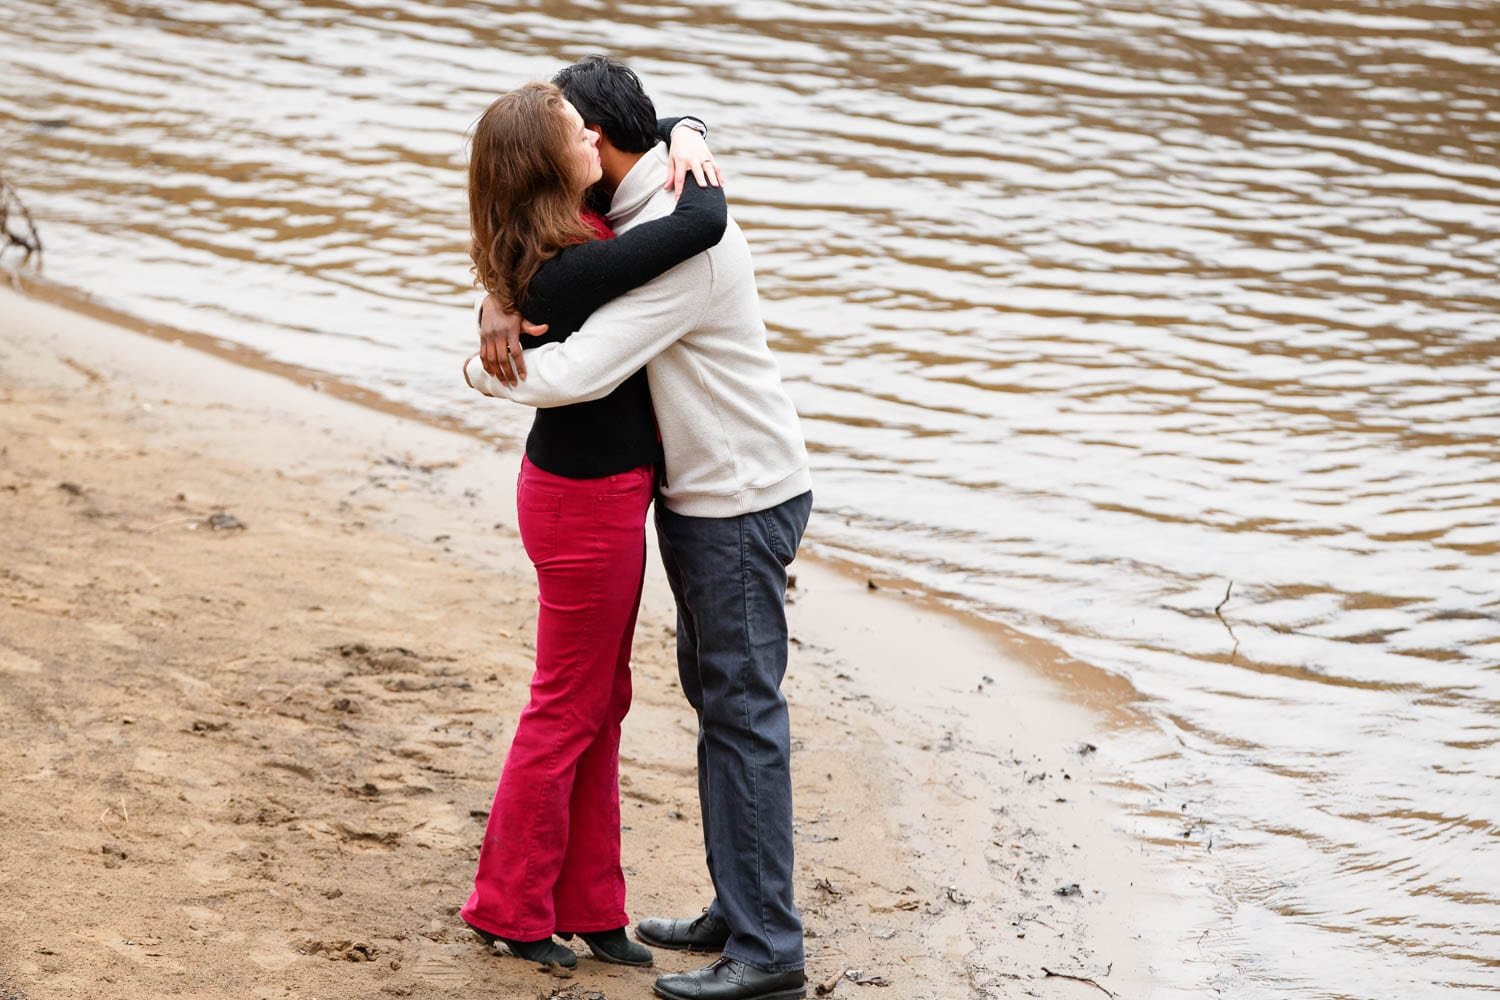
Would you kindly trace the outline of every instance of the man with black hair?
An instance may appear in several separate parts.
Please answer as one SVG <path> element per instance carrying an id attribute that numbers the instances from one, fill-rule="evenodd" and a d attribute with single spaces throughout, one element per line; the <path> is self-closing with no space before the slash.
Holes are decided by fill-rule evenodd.
<path id="1" fill-rule="evenodd" d="M 677 603 L 677 650 L 680 682 L 698 718 L 697 766 L 707 864 L 716 896 L 700 917 L 691 920 L 643 919 L 635 929 L 643 943 L 671 949 L 722 953 L 706 969 L 658 977 L 654 991 L 669 1000 L 789 1000 L 805 996 L 803 929 L 793 898 L 793 847 L 789 717 L 781 686 L 789 655 L 784 604 L 788 566 L 794 559 L 811 510 L 810 473 L 799 421 L 766 340 L 748 245 L 732 218 L 719 245 L 599 309 L 571 338 L 525 351 L 525 380 L 498 379 L 471 361 L 465 375 L 479 391 L 541 408 L 600 398 L 645 366 L 665 455 L 655 514 L 662 560 Z M 666 155 L 655 139 L 655 109 L 633 71 L 597 55 L 568 66 L 553 78 L 590 127 L 598 130 L 608 220 L 617 233 L 671 212 Z"/>
<path id="2" fill-rule="evenodd" d="M 644 90 L 637 75 L 627 67 L 602 56 L 590 56 L 558 71 L 552 80 L 579 112 L 586 124 L 624 152 L 645 153 L 659 142 L 654 104 Z"/>

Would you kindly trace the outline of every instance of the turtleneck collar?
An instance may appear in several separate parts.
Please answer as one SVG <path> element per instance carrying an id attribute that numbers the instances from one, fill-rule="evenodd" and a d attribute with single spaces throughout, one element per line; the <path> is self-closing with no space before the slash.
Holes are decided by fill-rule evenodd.
<path id="1" fill-rule="evenodd" d="M 643 154 L 619 184 L 612 199 L 607 217 L 610 225 L 616 229 L 633 219 L 665 183 L 668 160 L 665 144 L 658 143 L 655 147 Z"/>

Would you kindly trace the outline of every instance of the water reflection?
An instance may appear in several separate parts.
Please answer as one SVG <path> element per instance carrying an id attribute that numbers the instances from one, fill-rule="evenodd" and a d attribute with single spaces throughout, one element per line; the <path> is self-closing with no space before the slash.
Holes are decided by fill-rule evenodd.
<path id="1" fill-rule="evenodd" d="M 1169 788 L 1203 819 L 1187 842 L 1212 869 L 1226 929 L 1210 938 L 1216 972 L 1162 972 L 1189 996 L 1210 984 L 1238 996 L 1420 993 L 1497 982 L 1500 876 L 1493 745 L 1500 739 L 1500 474 L 1500 282 L 1500 9 L 1488 3 L 960 3 L 590 4 L 16 1 L 1 28 L 0 149 L 46 227 L 51 275 L 154 320 L 220 335 L 295 364 L 337 373 L 434 412 L 478 419 L 451 373 L 465 340 L 462 134 L 493 92 L 595 48 L 627 55 L 668 109 L 702 112 L 732 172 L 731 195 L 757 255 L 766 313 L 819 463 L 819 545 L 1056 641 L 1073 656 L 1128 677 L 1182 753 L 1139 762 L 1130 792 L 1143 837 L 1182 848 L 1181 810 L 1152 805 Z M 492 433 L 515 436 L 522 415 L 487 407 Z"/>

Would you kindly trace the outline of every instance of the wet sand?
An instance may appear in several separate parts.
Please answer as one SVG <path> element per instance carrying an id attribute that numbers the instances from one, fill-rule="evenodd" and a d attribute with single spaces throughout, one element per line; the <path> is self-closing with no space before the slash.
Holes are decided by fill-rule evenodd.
<path id="1" fill-rule="evenodd" d="M 463 435 L 363 407 L 279 377 L 0 291 L 0 840 L 0 997 L 647 997 L 654 971 L 617 969 L 585 958 L 567 982 L 511 957 L 491 956 L 457 921 L 492 792 L 531 671 L 534 582 L 513 528 L 515 458 Z M 1101 790 L 1106 756 L 1083 745 L 1104 723 L 1028 666 L 1025 644 L 969 631 L 939 611 L 804 560 L 796 569 L 793 659 L 787 685 L 794 725 L 799 900 L 809 931 L 809 985 L 837 980 L 834 995 L 923 998 L 1100 995 L 1088 978 L 1114 993 L 1141 995 L 1150 981 L 1149 904 L 1132 844 Z M 621 755 L 631 916 L 693 913 L 707 900 L 693 772 L 693 721 L 674 680 L 670 596 L 653 566 L 636 641 L 636 696 Z M 1002 734 L 965 732 L 961 705 L 1000 693 L 1013 704 L 1015 725 Z M 658 951 L 658 971 L 696 967 L 702 958 Z M 936 677 L 983 677 L 965 697 Z"/>

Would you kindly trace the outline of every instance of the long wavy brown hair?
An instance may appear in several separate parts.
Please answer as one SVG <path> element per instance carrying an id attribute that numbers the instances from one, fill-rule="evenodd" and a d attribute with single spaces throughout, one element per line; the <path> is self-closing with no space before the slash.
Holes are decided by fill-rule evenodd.
<path id="1" fill-rule="evenodd" d="M 576 173 L 569 149 L 577 137 L 564 109 L 565 97 L 553 84 L 536 82 L 524 85 L 497 98 L 480 117 L 474 129 L 469 166 L 470 254 L 477 283 L 496 296 L 507 311 L 522 312 L 528 287 L 540 266 L 566 246 L 588 240 L 595 234 L 579 214 L 586 188 Z"/>

